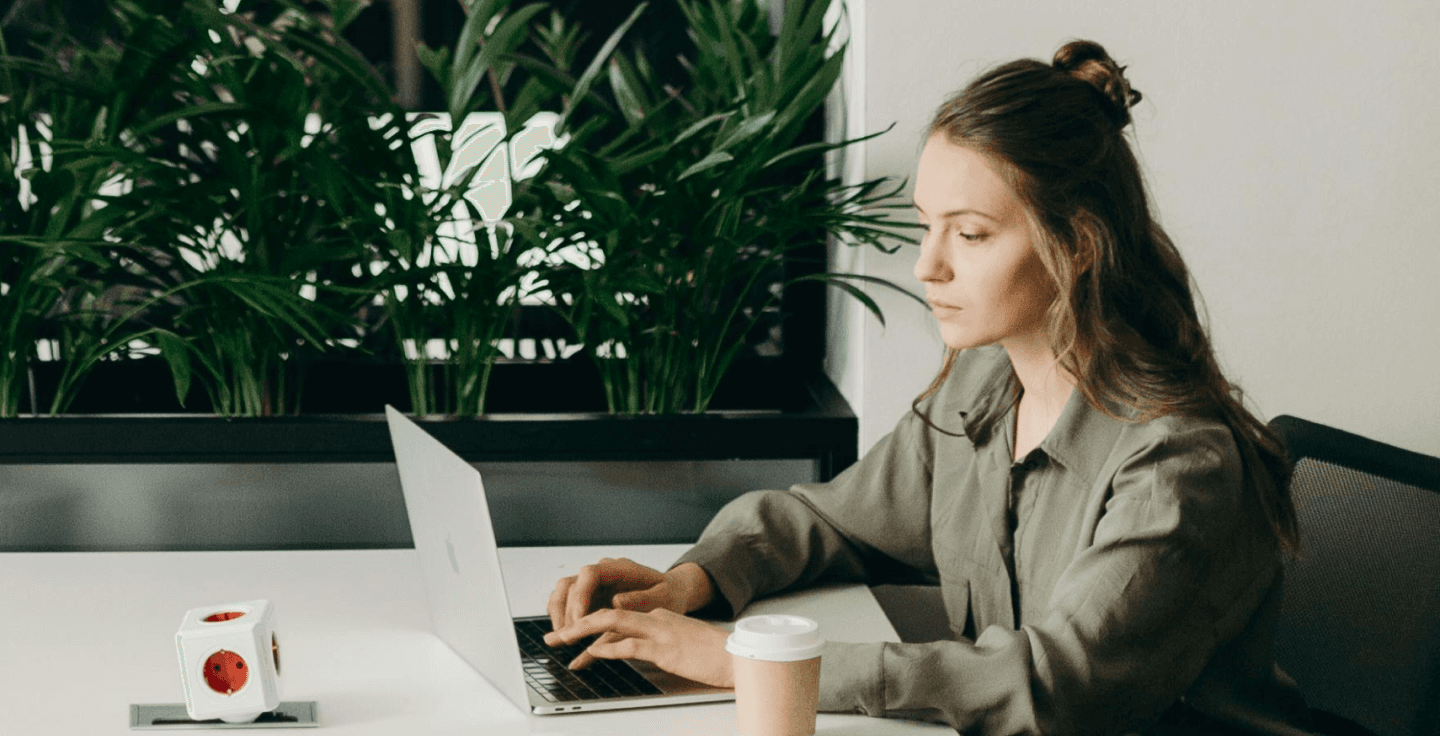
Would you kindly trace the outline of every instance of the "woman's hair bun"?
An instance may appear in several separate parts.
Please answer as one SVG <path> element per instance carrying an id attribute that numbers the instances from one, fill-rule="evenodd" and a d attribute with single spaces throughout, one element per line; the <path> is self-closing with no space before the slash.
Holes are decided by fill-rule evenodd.
<path id="1" fill-rule="evenodd" d="M 1052 62 L 1054 68 L 1088 83 L 1100 91 L 1109 102 L 1106 112 L 1119 129 L 1131 122 L 1129 108 L 1142 100 L 1142 94 L 1130 86 L 1124 75 L 1125 67 L 1119 66 L 1099 43 L 1085 40 L 1076 40 L 1066 44 L 1057 51 Z"/>

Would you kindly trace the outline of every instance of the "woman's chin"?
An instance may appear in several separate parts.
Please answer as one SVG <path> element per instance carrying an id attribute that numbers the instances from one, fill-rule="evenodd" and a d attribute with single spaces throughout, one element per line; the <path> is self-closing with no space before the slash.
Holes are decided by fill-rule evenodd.
<path id="1" fill-rule="evenodd" d="M 967 331 L 955 330 L 947 330 L 943 325 L 940 330 L 940 338 L 947 348 L 954 350 L 962 350 L 994 343 L 994 339 L 988 339 Z"/>

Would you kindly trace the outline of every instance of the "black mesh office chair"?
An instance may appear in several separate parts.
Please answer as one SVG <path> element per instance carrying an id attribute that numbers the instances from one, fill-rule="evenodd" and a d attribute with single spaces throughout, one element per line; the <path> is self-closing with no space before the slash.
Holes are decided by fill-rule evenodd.
<path id="1" fill-rule="evenodd" d="M 1317 730 L 1346 733 L 1348 720 L 1380 736 L 1435 736 L 1440 733 L 1440 460 L 1294 417 L 1278 416 L 1269 423 L 1286 441 L 1295 471 L 1291 487 L 1299 521 L 1301 553 L 1287 566 L 1283 607 L 1275 645 L 1276 661 L 1298 682 L 1312 708 L 1319 709 Z"/>

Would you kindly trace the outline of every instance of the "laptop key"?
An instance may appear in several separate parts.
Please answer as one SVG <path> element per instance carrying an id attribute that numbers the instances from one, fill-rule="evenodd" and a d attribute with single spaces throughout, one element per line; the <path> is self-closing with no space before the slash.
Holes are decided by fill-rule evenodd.
<path id="1" fill-rule="evenodd" d="M 612 675 L 616 681 L 623 682 L 635 689 L 637 694 L 648 695 L 662 694 L 660 690 L 630 665 L 612 660 L 606 660 L 605 665 L 610 668 Z"/>
<path id="2" fill-rule="evenodd" d="M 620 693 L 606 681 L 601 673 L 593 672 L 589 670 L 584 670 L 583 674 L 577 673 L 577 677 L 583 684 L 591 689 L 598 696 L 604 698 L 610 698 L 619 697 Z"/>
<path id="3" fill-rule="evenodd" d="M 630 665 L 622 661 L 607 661 L 604 666 L 608 669 L 607 680 L 617 691 L 621 696 L 640 696 L 659 695 L 663 692 L 656 686 L 645 678 Z"/>
<path id="4" fill-rule="evenodd" d="M 581 700 L 582 698 L 567 689 L 563 687 L 550 687 L 549 690 L 554 696 L 557 701 L 566 702 Z"/>
<path id="5" fill-rule="evenodd" d="M 533 680 L 526 681 L 531 685 L 532 689 L 539 693 L 542 697 L 551 702 L 556 702 L 557 698 L 552 693 L 551 689 L 543 684 Z"/>
<path id="6" fill-rule="evenodd" d="M 625 682 L 612 682 L 611 684 L 615 689 L 618 697 L 632 697 L 639 696 L 644 694 L 630 684 Z"/>
<path id="7" fill-rule="evenodd" d="M 557 677 L 557 685 L 562 686 L 572 697 L 572 699 L 599 699 L 599 696 L 576 677 L 563 677 Z"/>

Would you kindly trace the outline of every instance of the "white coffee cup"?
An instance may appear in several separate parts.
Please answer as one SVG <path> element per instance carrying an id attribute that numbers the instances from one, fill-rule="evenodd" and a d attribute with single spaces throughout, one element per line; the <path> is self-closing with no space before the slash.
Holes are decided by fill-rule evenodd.
<path id="1" fill-rule="evenodd" d="M 815 621 L 801 616 L 775 614 L 748 617 L 738 621 L 728 639 L 726 648 L 733 658 L 736 699 L 739 729 L 744 736 L 811 736 L 815 732 L 820 666 L 824 640 Z"/>

